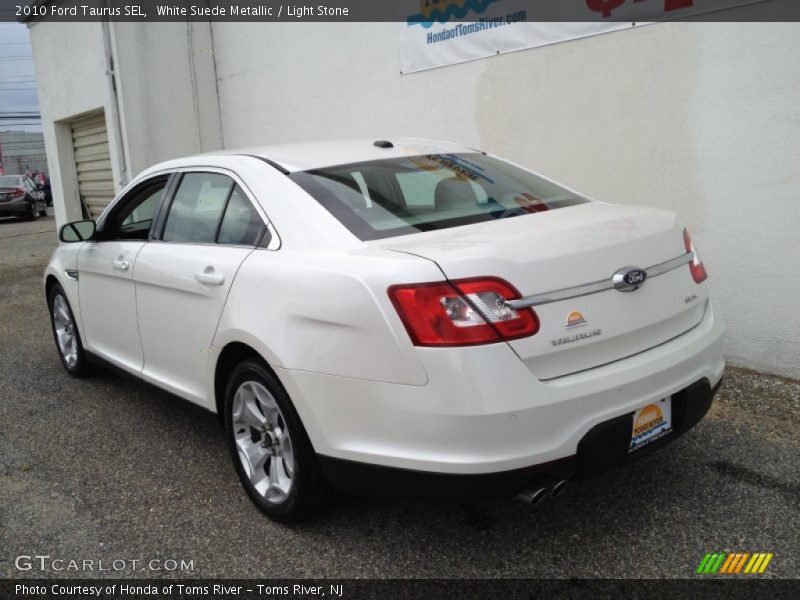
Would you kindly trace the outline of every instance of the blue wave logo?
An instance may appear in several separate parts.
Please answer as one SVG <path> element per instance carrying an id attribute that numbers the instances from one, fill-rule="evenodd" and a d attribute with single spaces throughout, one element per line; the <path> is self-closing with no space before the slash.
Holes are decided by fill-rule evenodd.
<path id="1" fill-rule="evenodd" d="M 476 14 L 483 14 L 489 7 L 489 6 L 501 0 L 467 0 L 463 1 L 457 0 L 449 0 L 448 4 L 443 10 L 437 7 L 432 10 L 427 14 L 420 13 L 407 17 L 407 26 L 419 25 L 427 29 L 432 27 L 435 22 L 444 24 L 453 19 L 464 19 L 470 11 Z M 447 0 L 442 0 L 443 5 Z"/>

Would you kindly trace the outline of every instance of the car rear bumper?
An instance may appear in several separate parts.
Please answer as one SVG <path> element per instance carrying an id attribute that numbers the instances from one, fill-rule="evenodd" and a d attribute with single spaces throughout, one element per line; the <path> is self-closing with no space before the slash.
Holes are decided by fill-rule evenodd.
<path id="1" fill-rule="evenodd" d="M 538 381 L 505 343 L 471 348 L 419 349 L 429 378 L 427 385 L 417 386 L 384 383 L 276 368 L 302 419 L 317 453 L 331 472 L 329 459 L 437 474 L 464 475 L 486 475 L 533 469 L 577 456 L 580 443 L 590 444 L 592 430 L 601 425 L 629 420 L 634 410 L 672 395 L 676 401 L 676 422 L 683 409 L 687 425 L 703 410 L 697 393 L 681 393 L 701 381 L 710 391 L 720 383 L 724 369 L 721 344 L 723 326 L 709 305 L 701 323 L 681 336 L 640 354 L 597 368 L 545 382 Z"/>
<path id="2" fill-rule="evenodd" d="M 22 198 L 8 201 L 0 201 L 0 216 L 17 215 L 27 213 L 29 209 L 29 204 L 26 199 Z"/>
<path id="3" fill-rule="evenodd" d="M 360 496 L 441 499 L 468 499 L 472 500 L 511 496 L 527 486 L 541 485 L 551 487 L 555 481 L 586 478 L 609 470 L 646 455 L 670 443 L 697 424 L 706 415 L 721 382 L 712 388 L 707 380 L 703 379 L 673 395 L 673 429 L 671 433 L 633 452 L 628 451 L 631 436 L 633 416 L 632 412 L 596 425 L 579 442 L 576 455 L 551 462 L 514 470 L 484 474 L 461 474 L 441 473 L 395 468 L 333 458 L 319 455 L 319 462 L 328 482 L 338 490 Z"/>

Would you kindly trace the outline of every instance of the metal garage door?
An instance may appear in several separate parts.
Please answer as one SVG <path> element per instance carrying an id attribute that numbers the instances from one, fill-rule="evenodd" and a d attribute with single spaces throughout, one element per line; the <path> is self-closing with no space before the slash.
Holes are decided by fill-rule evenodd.
<path id="1" fill-rule="evenodd" d="M 78 182 L 79 193 L 92 218 L 96 218 L 113 198 L 115 194 L 113 175 L 111 167 L 107 130 L 104 112 L 100 111 L 79 118 L 70 122 Z"/>

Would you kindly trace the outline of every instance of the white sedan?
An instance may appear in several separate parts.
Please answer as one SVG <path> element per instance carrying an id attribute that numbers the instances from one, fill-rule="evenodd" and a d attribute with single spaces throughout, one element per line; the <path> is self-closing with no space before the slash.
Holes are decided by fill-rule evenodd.
<path id="1" fill-rule="evenodd" d="M 94 360 L 111 364 L 220 415 L 238 475 L 257 507 L 279 522 L 302 518 L 323 504 L 330 487 L 364 494 L 471 499 L 516 494 L 531 503 L 561 492 L 567 480 L 614 467 L 664 445 L 696 424 L 706 413 L 723 375 L 722 324 L 709 299 L 705 269 L 681 221 L 672 212 L 596 202 L 513 163 L 464 146 L 418 140 L 372 140 L 284 145 L 182 158 L 151 167 L 127 186 L 97 220 L 66 224 L 44 277 L 56 344 L 64 367 L 71 375 L 84 376 Z"/>

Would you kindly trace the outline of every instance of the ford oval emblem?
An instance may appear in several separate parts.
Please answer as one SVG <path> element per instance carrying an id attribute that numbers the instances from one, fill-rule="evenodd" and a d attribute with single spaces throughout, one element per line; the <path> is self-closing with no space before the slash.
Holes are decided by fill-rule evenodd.
<path id="1" fill-rule="evenodd" d="M 616 290 L 624 292 L 631 292 L 637 290 L 645 281 L 647 277 L 647 272 L 643 269 L 631 266 L 620 269 L 613 275 L 612 280 L 613 285 Z"/>

